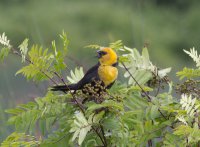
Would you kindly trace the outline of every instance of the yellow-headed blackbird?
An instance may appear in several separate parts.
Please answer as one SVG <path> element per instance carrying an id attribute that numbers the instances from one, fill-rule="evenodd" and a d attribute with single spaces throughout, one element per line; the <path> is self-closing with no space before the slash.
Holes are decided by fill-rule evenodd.
<path id="1" fill-rule="evenodd" d="M 52 87 L 52 90 L 55 91 L 61 91 L 78 90 L 83 89 L 84 86 L 88 84 L 92 84 L 90 85 L 94 86 L 95 81 L 101 81 L 103 85 L 105 88 L 109 88 L 112 86 L 116 79 L 118 75 L 118 69 L 116 68 L 117 64 L 118 66 L 117 55 L 113 49 L 105 47 L 97 51 L 97 57 L 99 58 L 99 62 L 94 66 L 89 69 L 81 80 L 77 83 L 76 84 L 62 85 Z"/>

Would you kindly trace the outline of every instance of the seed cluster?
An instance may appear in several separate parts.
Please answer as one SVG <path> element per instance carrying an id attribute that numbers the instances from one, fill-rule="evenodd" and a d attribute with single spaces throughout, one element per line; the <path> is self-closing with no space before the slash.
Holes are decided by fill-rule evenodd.
<path id="1" fill-rule="evenodd" d="M 162 78 L 158 77 L 160 76 L 155 76 L 151 79 L 153 80 L 148 81 L 148 86 L 150 87 L 154 87 L 152 88 L 157 87 L 159 87 L 163 89 L 164 89 L 164 84 L 168 83 L 170 81 L 168 77 L 166 76 Z"/>
<path id="2" fill-rule="evenodd" d="M 195 80 L 189 79 L 190 80 L 186 80 L 184 83 L 180 84 L 177 84 L 176 89 L 177 93 L 185 93 L 185 94 L 189 93 L 197 96 L 197 98 L 200 94 L 200 82 L 199 80 Z"/>
<path id="3" fill-rule="evenodd" d="M 82 92 L 89 101 L 93 100 L 97 103 L 102 103 L 104 100 L 104 96 L 107 94 L 106 89 L 102 81 L 95 81 L 94 79 L 94 81 L 88 84 L 87 84 L 83 87 Z"/>

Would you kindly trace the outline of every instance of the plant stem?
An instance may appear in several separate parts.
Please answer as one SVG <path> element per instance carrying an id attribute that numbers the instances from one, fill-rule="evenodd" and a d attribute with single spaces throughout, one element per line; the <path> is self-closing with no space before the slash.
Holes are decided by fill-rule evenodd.
<path id="1" fill-rule="evenodd" d="M 50 81 L 56 85 L 58 85 L 56 81 L 43 71 L 39 69 L 39 71 L 45 75 Z M 19 57 L 23 57 L 22 56 L 16 49 L 12 48 L 13 54 L 18 55 Z M 34 65 L 34 63 L 32 62 L 27 58 L 24 59 L 29 63 Z"/>
<path id="2" fill-rule="evenodd" d="M 121 63 L 125 69 L 129 74 L 131 77 L 136 83 L 140 88 L 145 95 L 148 99 L 148 101 L 152 103 L 153 104 L 155 104 L 151 101 L 151 97 L 148 95 L 147 91 L 146 93 L 145 91 L 142 87 L 133 76 L 129 70 L 128 69 L 122 61 Z M 160 109 L 158 108 L 159 113 L 167 120 L 166 116 L 162 113 Z"/>
<path id="3" fill-rule="evenodd" d="M 125 69 L 129 74 L 131 77 L 140 88 L 145 95 L 148 99 L 148 101 L 151 101 L 151 98 L 145 91 L 142 87 L 133 76 L 129 70 L 128 69 L 122 61 L 121 63 Z"/>
<path id="4" fill-rule="evenodd" d="M 152 139 L 148 140 L 148 147 L 152 147 L 152 140 L 150 140 Z"/>
<path id="5" fill-rule="evenodd" d="M 107 143 L 104 130 L 102 125 L 100 125 L 101 130 L 105 144 L 106 147 L 107 145 Z"/>
<path id="6" fill-rule="evenodd" d="M 56 72 L 53 73 L 63 82 L 63 83 L 68 89 L 71 95 L 78 106 L 83 114 L 85 115 L 85 111 L 84 110 L 80 104 L 77 100 L 74 94 L 75 93 L 72 93 L 70 89 L 66 83 L 65 82 L 63 78 L 64 77 L 62 77 Z M 106 141 L 104 142 L 105 139 L 101 137 L 101 135 L 92 125 L 93 132 L 94 130 L 97 135 L 97 137 L 98 135 L 100 139 L 105 147 L 107 146 Z M 68 92 L 63 92 L 66 93 Z"/>

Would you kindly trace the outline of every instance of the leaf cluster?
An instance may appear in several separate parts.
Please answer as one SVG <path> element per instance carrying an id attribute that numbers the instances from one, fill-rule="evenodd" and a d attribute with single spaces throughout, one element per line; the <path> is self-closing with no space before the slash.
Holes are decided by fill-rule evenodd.
<path id="1" fill-rule="evenodd" d="M 110 44 L 109 47 L 114 48 L 117 52 L 119 56 L 120 67 L 122 67 L 124 78 L 129 82 L 117 81 L 112 88 L 101 93 L 92 95 L 91 92 L 78 91 L 74 93 L 71 91 L 67 93 L 62 93 L 47 91 L 46 95 L 36 98 L 32 101 L 25 104 L 21 104 L 11 109 L 5 111 L 11 115 L 8 124 L 15 126 L 15 131 L 5 139 L 1 146 L 96 146 L 131 146 L 171 146 L 185 146 L 198 145 L 200 141 L 200 119 L 199 121 L 200 99 L 198 93 L 194 92 L 199 90 L 197 86 L 199 76 L 198 72 L 199 68 L 199 56 L 195 49 L 185 52 L 191 56 L 196 64 L 196 69 L 192 68 L 185 68 L 181 71 L 176 73 L 182 81 L 185 78 L 190 85 L 190 89 L 183 90 L 181 85 L 177 87 L 169 79 L 167 75 L 171 70 L 171 68 L 160 69 L 151 62 L 147 48 L 143 48 L 141 52 L 137 49 L 124 46 L 120 40 Z M 29 80 L 33 80 L 38 82 L 44 80 L 50 80 L 54 85 L 66 84 L 65 79 L 61 74 L 67 66 L 64 59 L 66 57 L 69 43 L 66 33 L 63 32 L 60 36 L 63 43 L 63 49 L 57 49 L 55 41 L 52 41 L 52 45 L 51 49 L 45 49 L 41 46 L 33 44 L 29 51 L 27 38 L 19 47 L 19 51 L 13 48 L 9 51 L 14 51 L 13 53 L 21 56 L 22 62 L 26 61 L 28 63 L 18 71 L 17 74 L 21 73 Z M 77 67 L 65 78 L 71 83 L 75 83 L 81 79 L 84 75 L 82 67 Z M 7 39 L 4 34 L 0 37 L 2 45 L 8 48 Z M 91 85 L 87 85 L 86 90 L 96 91 Z M 87 47 L 100 48 L 103 46 L 95 45 L 91 45 Z M 1 57 L 5 57 L 7 51 L 0 50 L 5 54 Z M 102 89 L 100 82 L 98 87 L 94 87 Z M 175 91 L 181 93 L 174 95 Z"/>

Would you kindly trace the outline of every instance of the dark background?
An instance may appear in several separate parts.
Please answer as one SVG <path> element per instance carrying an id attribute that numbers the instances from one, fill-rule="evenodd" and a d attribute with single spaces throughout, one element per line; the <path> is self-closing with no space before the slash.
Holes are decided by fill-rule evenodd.
<path id="1" fill-rule="evenodd" d="M 108 43 L 121 39 L 126 46 L 141 49 L 146 43 L 148 45 L 150 56 L 153 63 L 162 68 L 168 67 L 172 67 L 171 78 L 175 78 L 175 72 L 181 69 L 185 66 L 191 66 L 192 61 L 182 50 L 194 47 L 199 51 L 200 43 L 199 35 L 200 33 L 200 1 L 198 0 L 120 0 L 43 0 L 39 1 L 27 0 L 0 0 L 0 34 L 5 32 L 11 42 L 16 48 L 25 38 L 29 38 L 30 44 L 34 43 L 43 45 L 45 47 L 49 47 L 52 40 L 58 40 L 58 35 L 64 30 L 66 31 L 70 40 L 69 50 L 68 55 L 72 58 L 66 60 L 69 68 L 73 70 L 77 63 L 82 64 L 85 70 L 97 62 L 94 57 L 94 51 L 89 49 L 83 47 L 90 44 L 99 44 L 106 47 Z M 12 55 L 0 64 L 0 142 L 13 130 L 6 125 L 7 116 L 4 109 L 15 107 L 17 104 L 26 102 L 38 96 L 43 96 L 48 85 L 53 83 L 43 83 L 41 86 L 30 81 L 28 83 L 21 75 L 15 76 L 16 71 L 21 67 L 21 59 Z"/>

